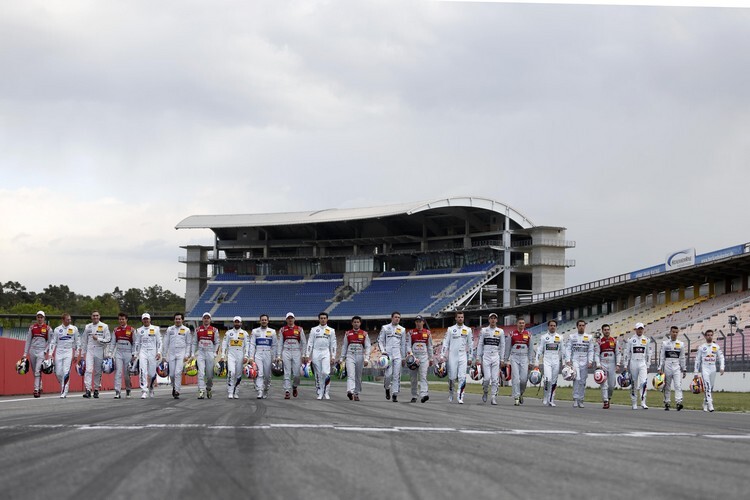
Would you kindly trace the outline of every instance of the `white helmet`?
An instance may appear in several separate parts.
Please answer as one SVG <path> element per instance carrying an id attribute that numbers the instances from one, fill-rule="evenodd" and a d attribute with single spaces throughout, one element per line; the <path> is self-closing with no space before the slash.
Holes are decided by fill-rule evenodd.
<path id="1" fill-rule="evenodd" d="M 563 379 L 567 381 L 572 381 L 576 379 L 576 373 L 573 367 L 567 365 L 563 367 L 562 372 Z"/>
<path id="2" fill-rule="evenodd" d="M 378 367 L 381 368 L 387 368 L 390 366 L 391 362 L 390 357 L 387 353 L 383 353 L 378 360 Z"/>

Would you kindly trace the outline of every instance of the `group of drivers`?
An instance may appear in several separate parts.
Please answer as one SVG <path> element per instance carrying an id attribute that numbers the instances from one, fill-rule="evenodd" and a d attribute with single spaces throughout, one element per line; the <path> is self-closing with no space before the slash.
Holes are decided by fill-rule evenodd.
<path id="1" fill-rule="evenodd" d="M 239 384 L 244 374 L 254 379 L 258 399 L 268 398 L 272 373 L 283 374 L 284 399 L 297 398 L 301 372 L 314 377 L 317 399 L 330 399 L 331 367 L 347 373 L 347 398 L 358 402 L 362 387 L 362 370 L 370 364 L 371 342 L 359 316 L 351 318 L 352 328 L 345 332 L 339 360 L 335 330 L 328 325 L 328 315 L 323 312 L 307 337 L 292 312 L 286 314 L 285 325 L 277 332 L 269 326 L 269 315 L 260 315 L 260 326 L 249 333 L 242 328 L 242 318 L 237 315 L 220 343 L 219 330 L 211 324 L 211 315 L 206 312 L 194 334 L 184 323 L 184 315 L 176 312 L 173 323 L 162 336 L 160 327 L 152 325 L 149 313 L 141 315 L 142 326 L 136 329 L 128 324 L 128 314 L 120 313 L 113 334 L 95 310 L 81 335 L 67 313 L 62 315 L 62 324 L 51 331 L 43 311 L 39 311 L 28 333 L 22 360 L 34 371 L 34 398 L 42 393 L 41 372 L 44 364 L 50 367 L 54 359 L 54 370 L 61 387 L 60 398 L 67 397 L 72 364 L 84 376 L 85 398 L 99 398 L 103 362 L 110 361 L 115 375 L 115 399 L 120 399 L 123 378 L 128 399 L 131 392 L 130 374 L 139 373 L 142 398 L 152 397 L 157 373 L 170 378 L 173 398 L 179 399 L 183 369 L 198 373 L 198 399 L 212 398 L 213 374 L 227 372 L 228 399 L 239 398 Z M 376 363 L 385 370 L 384 382 L 385 398 L 398 403 L 402 367 L 411 369 L 411 402 L 429 400 L 427 373 L 432 366 L 439 377 L 448 377 L 449 401 L 463 404 L 468 368 L 475 379 L 483 378 L 483 401 L 496 405 L 501 373 L 511 381 L 513 404 L 521 406 L 528 381 L 544 383 L 544 406 L 555 406 L 555 392 L 560 374 L 573 382 L 573 406 L 582 408 L 589 370 L 595 369 L 594 378 L 600 385 L 604 409 L 608 409 L 617 378 L 624 387 L 630 381 L 632 409 L 646 408 L 647 371 L 653 357 L 652 341 L 643 335 L 644 324 L 635 324 L 635 335 L 620 344 L 611 336 L 609 325 L 603 325 L 599 339 L 585 332 L 586 322 L 579 319 L 576 331 L 564 341 L 553 319 L 535 347 L 523 319 L 518 320 L 515 328 L 508 336 L 498 324 L 498 314 L 489 314 L 489 325 L 480 330 L 475 348 L 473 329 L 465 324 L 463 311 L 455 314 L 455 324 L 447 329 L 439 356 L 435 359 L 432 336 L 421 315 L 414 318 L 415 328 L 408 330 L 400 324 L 401 314 L 393 311 L 390 322 L 381 328 L 377 342 L 382 355 Z M 678 327 L 671 327 L 669 339 L 664 340 L 658 358 L 658 373 L 662 376 L 665 409 L 670 410 L 670 392 L 674 385 L 676 410 L 683 409 L 681 381 L 686 375 L 686 344 L 677 339 Z M 712 391 L 717 369 L 724 374 L 724 356 L 719 346 L 712 342 L 713 331 L 709 330 L 696 356 L 695 374 L 705 392 L 703 411 L 713 411 Z M 538 369 L 543 358 L 543 372 Z"/>

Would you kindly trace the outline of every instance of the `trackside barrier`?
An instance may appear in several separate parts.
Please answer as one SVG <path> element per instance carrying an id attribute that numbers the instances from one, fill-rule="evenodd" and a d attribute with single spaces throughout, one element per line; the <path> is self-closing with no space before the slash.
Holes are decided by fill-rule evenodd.
<path id="1" fill-rule="evenodd" d="M 16 374 L 16 362 L 23 356 L 24 341 L 14 339 L 0 338 L 0 396 L 25 395 L 32 395 L 34 387 L 34 379 L 33 372 L 22 375 Z M 61 388 L 54 373 L 52 374 L 42 374 L 43 393 L 48 394 L 59 394 Z M 83 377 L 78 375 L 72 365 L 70 380 L 70 392 L 83 392 Z M 114 386 L 114 374 L 102 374 L 102 390 L 112 390 Z M 197 377 L 189 377 L 183 376 L 183 384 L 189 385 L 197 383 Z M 131 380 L 134 390 L 139 390 L 139 381 L 138 376 L 132 376 Z"/>

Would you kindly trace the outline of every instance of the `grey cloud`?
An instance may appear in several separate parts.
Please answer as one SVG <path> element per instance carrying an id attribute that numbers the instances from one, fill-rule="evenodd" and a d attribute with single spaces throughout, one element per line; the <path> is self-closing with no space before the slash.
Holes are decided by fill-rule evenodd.
<path id="1" fill-rule="evenodd" d="M 195 213 L 264 212 L 381 204 L 453 195 L 485 195 L 511 204 L 539 224 L 568 226 L 568 237 L 579 242 L 571 254 L 580 264 L 569 273 L 568 282 L 586 281 L 656 263 L 669 249 L 695 246 L 704 251 L 746 241 L 750 224 L 740 211 L 725 209 L 748 179 L 750 11 L 743 9 L 690 9 L 413 2 L 337 2 L 179 3 L 132 2 L 58 10 L 44 3 L 13 4 L 0 17 L 0 44 L 14 49 L 0 53 L 0 143 L 3 178 L 10 188 L 41 180 L 79 196 L 153 203 L 153 210 L 168 215 L 136 228 L 156 249 L 136 247 L 132 258 L 174 260 L 178 243 L 205 239 L 187 231 L 165 236 L 182 217 Z"/>

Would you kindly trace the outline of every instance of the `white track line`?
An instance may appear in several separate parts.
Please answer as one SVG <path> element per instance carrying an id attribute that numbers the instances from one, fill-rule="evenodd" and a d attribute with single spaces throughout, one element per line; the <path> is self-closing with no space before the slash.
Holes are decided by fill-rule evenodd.
<path id="1" fill-rule="evenodd" d="M 715 439 L 750 439 L 750 434 L 714 434 L 674 432 L 591 432 L 555 429 L 484 429 L 417 427 L 400 427 L 352 426 L 325 424 L 272 424 L 248 425 L 179 424 L 114 424 L 110 425 L 90 424 L 20 424 L 18 425 L 1 425 L 0 429 L 13 431 L 34 430 L 108 431 L 117 430 L 194 430 L 230 431 L 245 430 L 249 431 L 290 430 L 303 430 L 316 429 L 348 432 L 371 433 L 454 433 L 482 435 L 537 436 L 559 435 L 564 436 L 580 436 L 610 438 L 616 437 L 637 438 L 650 438 L 699 437 Z"/>

